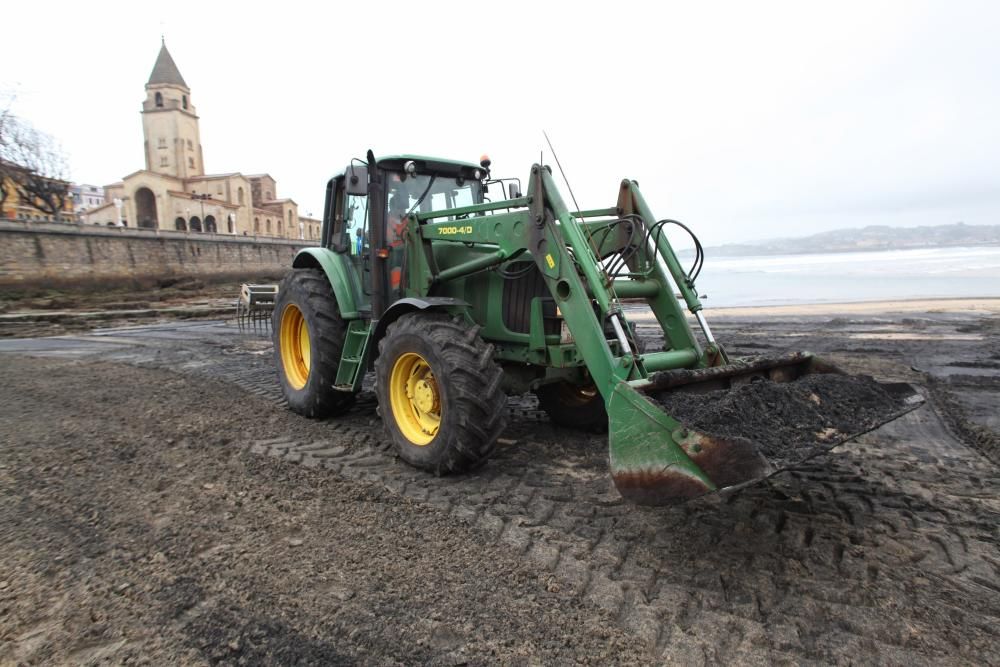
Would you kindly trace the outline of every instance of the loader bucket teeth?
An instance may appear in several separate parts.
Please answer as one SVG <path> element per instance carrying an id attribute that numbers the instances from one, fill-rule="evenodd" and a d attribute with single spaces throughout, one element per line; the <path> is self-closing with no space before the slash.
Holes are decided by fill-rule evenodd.
<path id="1" fill-rule="evenodd" d="M 240 332 L 251 332 L 258 335 L 269 335 L 271 318 L 278 292 L 278 285 L 268 284 L 261 285 L 253 284 L 243 284 L 236 305 L 236 318 Z"/>
<path id="2" fill-rule="evenodd" d="M 675 504 L 713 492 L 745 486 L 792 467 L 896 419 L 919 406 L 924 400 L 910 385 L 903 383 L 887 384 L 875 383 L 886 404 L 878 412 L 860 417 L 845 432 L 828 429 L 780 448 L 781 456 L 776 456 L 774 447 L 734 433 L 712 434 L 671 416 L 654 398 L 666 392 L 699 392 L 699 396 L 709 396 L 706 392 L 734 391 L 752 382 L 791 383 L 809 375 L 824 374 L 839 376 L 845 382 L 852 379 L 834 366 L 805 352 L 784 357 L 744 361 L 721 367 L 662 373 L 639 391 L 623 381 L 617 384 L 607 405 L 609 420 L 609 460 L 614 483 L 623 497 L 638 504 L 655 505 Z M 771 414 L 746 415 L 758 428 L 772 419 L 775 433 L 782 432 L 782 420 L 791 418 L 776 410 Z M 827 409 L 844 419 L 842 406 L 823 406 L 817 396 L 816 409 Z M 754 392 L 752 385 L 741 391 Z"/>

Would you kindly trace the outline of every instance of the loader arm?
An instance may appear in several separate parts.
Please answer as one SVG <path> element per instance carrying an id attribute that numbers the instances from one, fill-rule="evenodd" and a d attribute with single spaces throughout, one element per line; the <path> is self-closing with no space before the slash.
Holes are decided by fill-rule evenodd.
<path id="1" fill-rule="evenodd" d="M 588 371 L 605 402 L 609 417 L 610 455 L 613 473 L 621 464 L 632 468 L 619 475 L 627 488 L 636 486 L 636 472 L 641 478 L 650 466 L 683 481 L 675 486 L 685 498 L 716 489 L 710 475 L 691 460 L 678 441 L 679 423 L 658 409 L 635 388 L 651 385 L 650 376 L 657 371 L 708 367 L 711 358 L 698 344 L 674 295 L 678 288 L 692 306 L 701 310 L 693 286 L 679 282 L 663 268 L 683 274 L 664 234 L 655 242 L 646 232 L 654 222 L 634 182 L 624 180 L 617 208 L 573 214 L 563 201 L 547 168 L 533 165 L 527 195 L 521 199 L 417 215 L 408 227 L 409 288 L 417 295 L 433 291 L 435 285 L 498 265 L 525 252 L 533 259 L 557 305 Z M 618 293 L 645 296 L 664 332 L 668 349 L 641 354 L 627 333 L 629 329 Z M 620 225 L 624 213 L 637 232 L 631 233 L 635 245 L 627 277 L 612 279 L 600 264 L 598 232 Z M 428 244 L 444 241 L 485 246 L 492 250 L 464 263 L 446 267 L 431 266 Z M 611 321 L 615 336 L 608 339 L 602 319 Z M 648 484 L 641 489 L 643 500 L 651 501 Z M 502 209 L 515 209 L 508 213 L 484 214 Z M 445 216 L 458 219 L 434 222 Z"/>
<path id="2" fill-rule="evenodd" d="M 709 356 L 698 344 L 674 295 L 673 281 L 665 272 L 652 243 L 639 244 L 634 254 L 639 272 L 618 280 L 611 280 L 598 261 L 594 231 L 605 229 L 620 218 L 588 223 L 580 215 L 606 218 L 617 215 L 618 208 L 574 214 L 566 207 L 546 167 L 533 166 L 527 196 L 518 199 L 415 215 L 407 229 L 407 296 L 424 297 L 439 284 L 494 267 L 525 253 L 532 258 L 557 304 L 586 367 L 606 401 L 610 399 L 615 384 L 627 380 L 642 386 L 655 371 L 709 366 Z M 640 354 L 626 333 L 628 326 L 617 291 L 630 296 L 645 295 L 664 331 L 669 350 Z M 452 266 L 441 267 L 431 264 L 429 244 L 443 242 L 473 244 L 489 250 L 474 258 Z M 602 319 L 610 320 L 617 335 L 612 340 L 606 338 Z M 663 235 L 659 246 L 669 248 L 669 243 Z M 445 222 L 434 222 L 441 217 L 459 218 Z M 637 194 L 632 182 L 622 186 Z M 483 215 L 503 209 L 515 209 L 510 212 Z M 646 222 L 639 220 L 640 229 L 647 229 Z"/>
<path id="3" fill-rule="evenodd" d="M 657 391 L 724 387 L 758 378 L 786 383 L 808 373 L 838 371 L 805 353 L 748 364 L 733 363 L 716 343 L 704 317 L 693 280 L 685 274 L 663 230 L 667 221 L 656 220 L 633 180 L 621 181 L 616 207 L 574 213 L 565 205 L 547 167 L 533 165 L 526 196 L 517 199 L 412 215 L 406 228 L 407 296 L 423 297 L 443 285 L 527 254 L 535 263 L 573 338 L 571 347 L 547 345 L 541 357 L 515 356 L 511 358 L 556 368 L 578 354 L 604 401 L 608 417 L 610 467 L 615 484 L 624 497 L 642 504 L 668 504 L 757 480 L 777 471 L 754 442 L 740 437 L 717 437 L 685 426 L 649 397 Z M 644 353 L 634 341 L 622 305 L 622 298 L 643 298 L 662 329 L 666 348 Z M 431 245 L 450 242 L 477 250 L 455 255 L 463 260 L 439 266 Z M 864 426 L 863 432 L 895 418 L 920 404 L 910 396 L 907 405 Z M 859 433 L 844 433 L 802 453 L 806 458 L 854 437 Z M 696 318 L 706 343 L 700 345 L 687 321 L 684 306 Z M 612 335 L 606 334 L 605 321 L 611 324 Z M 608 257 L 620 257 L 609 265 Z"/>

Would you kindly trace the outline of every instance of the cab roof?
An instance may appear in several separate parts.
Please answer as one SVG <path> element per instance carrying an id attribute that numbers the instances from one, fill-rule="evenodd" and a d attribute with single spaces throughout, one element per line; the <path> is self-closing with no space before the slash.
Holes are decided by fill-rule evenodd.
<path id="1" fill-rule="evenodd" d="M 471 176 L 471 170 L 482 170 L 481 166 L 471 162 L 410 154 L 400 154 L 376 157 L 376 165 L 390 169 L 400 169 L 408 161 L 414 161 L 418 167 L 418 171 L 458 175 Z M 342 176 L 348 171 L 349 166 L 334 175 L 334 179 Z M 366 163 L 359 158 L 360 163 Z"/>
<path id="2" fill-rule="evenodd" d="M 417 162 L 421 162 L 436 164 L 444 164 L 481 169 L 479 164 L 464 161 L 428 156 L 424 156 L 409 154 L 403 154 L 399 155 L 392 155 L 375 158 L 377 163 L 398 161 L 403 162 L 411 160 Z"/>

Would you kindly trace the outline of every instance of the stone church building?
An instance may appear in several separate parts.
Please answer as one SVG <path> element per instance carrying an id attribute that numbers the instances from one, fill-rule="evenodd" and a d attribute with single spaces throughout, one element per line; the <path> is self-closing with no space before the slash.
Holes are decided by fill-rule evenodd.
<path id="1" fill-rule="evenodd" d="M 125 176 L 121 182 L 104 187 L 105 203 L 82 214 L 84 224 L 117 225 L 160 230 L 317 240 L 320 234 L 320 221 L 299 215 L 297 204 L 291 199 L 278 197 L 275 179 L 267 174 L 244 174 L 240 173 L 206 174 L 197 115 L 191 92 L 163 42 L 145 89 L 146 94 L 141 113 L 143 123 L 145 168 Z"/>

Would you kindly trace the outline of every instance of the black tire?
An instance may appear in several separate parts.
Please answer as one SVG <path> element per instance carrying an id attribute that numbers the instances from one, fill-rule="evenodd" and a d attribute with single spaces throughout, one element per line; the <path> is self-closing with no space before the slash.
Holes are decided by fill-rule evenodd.
<path id="1" fill-rule="evenodd" d="M 274 359 L 283 393 L 292 411 L 310 418 L 320 418 L 342 414 L 354 403 L 355 394 L 333 390 L 348 326 L 341 317 L 332 289 L 324 273 L 315 269 L 293 269 L 281 284 L 272 317 L 272 338 L 274 345 Z M 304 322 L 309 344 L 309 352 L 300 354 L 303 361 L 308 355 L 308 365 L 304 380 L 300 368 L 297 372 L 292 364 L 286 369 L 286 356 L 283 349 L 283 333 L 287 350 L 297 349 L 294 344 L 289 344 L 288 330 L 282 327 L 294 324 L 297 318 L 296 311 Z"/>
<path id="2" fill-rule="evenodd" d="M 536 391 L 540 407 L 546 412 L 553 423 L 562 426 L 594 432 L 605 432 L 608 426 L 608 418 L 603 398 L 595 386 L 579 386 L 563 381 L 540 386 Z"/>
<path id="3" fill-rule="evenodd" d="M 460 318 L 439 314 L 409 313 L 390 325 L 385 336 L 379 343 L 379 355 L 375 363 L 376 387 L 380 413 L 387 433 L 401 459 L 414 466 L 441 475 L 471 470 L 483 464 L 494 450 L 497 438 L 505 427 L 506 398 L 501 389 L 503 372 L 493 359 L 495 348 L 479 337 L 480 326 L 471 327 Z M 429 440 L 420 445 L 405 434 L 408 420 L 412 429 L 417 424 L 406 416 L 415 401 L 405 404 L 405 397 L 392 402 L 394 368 L 404 375 L 407 360 L 419 364 L 431 374 L 423 389 L 431 388 L 435 409 L 429 409 L 428 414 L 437 419 L 436 427 L 416 434 Z M 401 386 L 397 375 L 397 391 Z"/>

